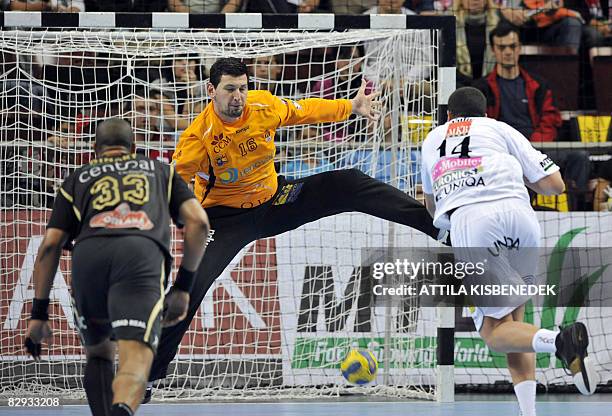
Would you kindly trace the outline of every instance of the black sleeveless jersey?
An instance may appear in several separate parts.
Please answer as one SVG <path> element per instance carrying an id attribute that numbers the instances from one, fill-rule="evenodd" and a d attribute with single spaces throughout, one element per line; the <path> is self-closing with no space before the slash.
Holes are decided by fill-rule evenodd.
<path id="1" fill-rule="evenodd" d="M 186 200 L 195 197 L 180 176 L 174 172 L 174 166 L 164 164 L 141 155 L 131 154 L 121 156 L 100 158 L 80 167 L 67 177 L 58 191 L 47 228 L 57 228 L 67 231 L 76 244 L 88 237 L 136 235 L 152 239 L 160 245 L 170 257 L 170 218 L 177 220 L 180 206 Z"/>

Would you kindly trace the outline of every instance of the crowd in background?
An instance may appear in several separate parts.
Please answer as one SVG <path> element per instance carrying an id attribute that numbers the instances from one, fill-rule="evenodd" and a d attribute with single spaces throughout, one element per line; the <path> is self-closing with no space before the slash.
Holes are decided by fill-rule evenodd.
<path id="1" fill-rule="evenodd" d="M 581 58 L 580 101 L 576 111 L 595 110 L 588 50 L 612 45 L 612 27 L 609 19 L 610 5 L 601 0 L 291 0 L 108 0 L 3 0 L 3 10 L 74 12 L 86 11 L 224 13 L 234 12 L 441 15 L 456 15 L 457 86 L 472 85 L 482 90 L 488 101 L 488 116 L 507 122 L 535 142 L 568 141 L 567 133 L 560 133 L 563 123 L 556 96 L 560 92 L 552 89 L 546 78 L 523 67 L 519 62 L 522 44 L 564 47 Z M 12 55 L 4 52 L 0 63 L 2 106 L 16 115 L 15 126 L 2 140 L 24 139 L 24 143 L 34 141 L 46 144 L 39 146 L 0 147 L 5 168 L 0 206 L 49 206 L 56 185 L 70 168 L 86 161 L 89 156 L 68 151 L 79 139 L 90 138 L 95 126 L 89 121 L 116 115 L 128 116 L 133 125 L 140 151 L 169 162 L 173 151 L 161 147 L 151 148 L 151 143 L 174 142 L 207 103 L 206 82 L 208 63 L 194 55 L 176 56 L 170 60 L 148 61 L 134 71 L 139 82 L 104 90 L 104 96 L 83 92 L 87 85 L 113 84 L 124 76 L 124 65 L 112 61 L 114 57 L 88 52 L 66 54 L 56 58 Z M 365 78 L 368 90 L 385 87 L 368 68 L 368 60 L 378 59 L 366 43 L 338 48 L 326 48 L 316 54 L 321 61 L 321 76 L 315 81 L 301 82 L 299 71 L 288 75 L 286 68 L 287 55 L 262 56 L 248 61 L 252 71 L 252 88 L 265 89 L 279 96 L 317 96 L 325 98 L 338 98 L 353 94 Z M 612 198 L 610 160 L 594 169 L 586 150 L 562 150 L 548 149 L 548 153 L 562 166 L 568 187 L 567 208 L 571 210 L 608 209 Z M 341 128 L 316 127 L 302 130 L 298 139 L 359 140 L 359 135 L 371 133 L 362 120 L 351 120 Z M 324 162 L 285 153 L 280 158 L 291 161 L 278 168 L 286 174 L 308 168 L 310 173 L 335 167 L 333 157 Z M 406 95 L 431 95 L 426 73 L 416 73 L 400 81 L 407 84 Z M 22 70 L 45 83 L 27 82 L 14 74 Z M 62 103 L 80 101 L 93 104 L 76 108 L 63 108 Z M 433 61 L 426 48 L 418 48 L 423 54 L 421 61 Z M 26 173 L 18 181 L 5 179 L 19 171 Z M 34 133 L 25 129 L 26 124 L 40 126 Z M 417 42 L 430 43 L 426 33 Z M 52 120 L 35 114 L 55 114 Z M 281 131 L 279 140 L 288 140 Z M 284 82 L 292 76 L 295 82 Z"/>

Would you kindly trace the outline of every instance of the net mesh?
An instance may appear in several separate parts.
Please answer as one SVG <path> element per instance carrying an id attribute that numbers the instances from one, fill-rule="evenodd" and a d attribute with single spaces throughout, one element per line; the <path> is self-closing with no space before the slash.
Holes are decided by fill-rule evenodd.
<path id="1" fill-rule="evenodd" d="M 2 260 L 0 291 L 2 325 L 0 394 L 61 392 L 65 396 L 83 397 L 80 375 L 84 362 L 70 307 L 70 262 L 63 257 L 52 294 L 51 316 L 55 334 L 46 359 L 40 365 L 29 362 L 22 351 L 23 335 L 33 293 L 31 279 L 34 259 L 57 188 L 68 173 L 89 159 L 97 121 L 116 115 L 132 121 L 138 152 L 169 162 L 180 134 L 207 104 L 206 81 L 208 68 L 217 57 L 233 56 L 245 59 L 251 71 L 251 88 L 264 89 L 296 101 L 304 97 L 347 98 L 354 96 L 364 79 L 368 90 L 380 90 L 383 107 L 381 122 L 371 123 L 353 117 L 342 123 L 281 128 L 278 134 L 277 171 L 291 179 L 333 169 L 354 167 L 414 195 L 419 181 L 417 146 L 437 118 L 437 32 L 433 30 L 357 30 L 344 32 L 282 31 L 50 31 L 1 31 L 0 46 L 4 57 L 0 79 L 0 127 Z M 207 294 L 156 397 L 252 398 L 327 396 L 346 392 L 434 398 L 435 312 L 418 310 L 415 298 L 394 310 L 375 308 L 364 299 L 359 269 L 361 247 L 429 242 L 409 229 L 357 214 L 346 214 L 307 225 L 296 231 L 251 244 L 238 255 Z M 371 349 L 381 364 L 377 382 L 368 388 L 351 388 L 340 377 L 339 362 L 352 345 Z M 175 235 L 175 249 L 178 258 L 181 250 Z"/>
<path id="2" fill-rule="evenodd" d="M 348 122 L 283 128 L 278 131 L 277 171 L 291 179 L 327 170 L 354 167 L 418 197 L 420 187 L 418 147 L 437 119 L 439 81 L 437 75 L 438 32 L 431 30 L 376 30 L 340 32 L 270 31 L 61 31 L 2 31 L 0 37 L 3 60 L 0 78 L 0 229 L 0 316 L 1 320 L 0 395 L 54 393 L 83 398 L 81 379 L 83 358 L 70 307 L 70 262 L 63 257 L 55 283 L 51 313 L 55 335 L 46 360 L 36 365 L 27 360 L 21 347 L 32 295 L 31 278 L 34 259 L 57 187 L 69 172 L 92 157 L 91 144 L 97 121 L 114 115 L 130 119 L 136 134 L 137 152 L 169 162 L 179 136 L 206 104 L 206 71 L 219 56 L 236 56 L 246 60 L 251 70 L 251 87 L 296 100 L 307 97 L 344 98 L 353 96 L 364 78 L 368 89 L 380 90 L 383 112 L 379 124 L 351 118 Z M 359 270 L 361 247 L 428 246 L 429 240 L 404 227 L 358 214 L 343 214 L 306 225 L 298 230 L 251 244 L 239 254 L 209 292 L 182 343 L 168 376 L 156 392 L 156 398 L 201 398 L 227 400 L 244 398 L 319 397 L 352 393 L 433 398 L 435 394 L 436 311 L 419 307 L 415 298 L 400 307 L 379 309 L 364 301 Z M 491 352 L 477 335 L 469 318 L 456 314 L 455 371 L 457 386 L 482 390 L 508 389 L 510 379 L 503 356 Z M 545 246 L 552 247 L 562 242 L 578 247 L 610 245 L 605 238 L 612 230 L 612 218 L 609 212 L 539 213 Z M 610 309 L 593 308 L 559 309 L 543 318 L 540 308 L 527 315 L 535 324 L 553 328 L 569 317 L 586 322 L 592 335 L 590 350 L 603 385 L 612 381 L 609 344 L 610 332 L 605 325 Z M 364 388 L 348 387 L 339 374 L 338 363 L 351 345 L 371 349 L 381 364 L 375 385 Z M 571 386 L 571 381 L 553 356 L 538 359 L 537 379 L 550 389 Z M 539 204 L 557 209 L 564 202 L 539 200 Z M 181 248 L 175 235 L 175 254 L 180 257 Z"/>

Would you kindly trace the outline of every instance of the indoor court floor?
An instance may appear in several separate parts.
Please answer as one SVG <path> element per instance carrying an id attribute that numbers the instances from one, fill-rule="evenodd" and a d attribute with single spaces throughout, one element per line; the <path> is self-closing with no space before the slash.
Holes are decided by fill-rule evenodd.
<path id="1" fill-rule="evenodd" d="M 138 409 L 137 415 L 144 416 L 279 416 L 430 416 L 519 416 L 518 406 L 512 395 L 458 395 L 456 403 L 444 404 L 422 401 L 368 401 L 352 400 L 292 402 L 251 402 L 155 403 L 144 405 Z M 540 395 L 537 406 L 538 416 L 612 416 L 612 394 L 602 394 L 586 398 L 573 394 Z M 33 409 L 0 407 L 0 415 L 31 416 L 56 415 L 61 416 L 84 416 L 90 414 L 87 405 L 66 405 L 58 408 L 39 408 Z"/>

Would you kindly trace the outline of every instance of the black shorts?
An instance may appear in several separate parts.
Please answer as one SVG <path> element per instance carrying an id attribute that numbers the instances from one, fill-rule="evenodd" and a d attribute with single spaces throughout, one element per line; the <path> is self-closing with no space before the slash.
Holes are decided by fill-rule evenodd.
<path id="1" fill-rule="evenodd" d="M 84 346 L 96 345 L 109 338 L 120 340 L 136 340 L 147 344 L 155 354 L 161 332 L 161 322 L 166 279 L 164 253 L 157 243 L 145 237 L 137 236 L 119 236 L 117 237 L 92 237 L 79 242 L 74 249 L 72 265 L 72 291 L 75 320 Z"/>

